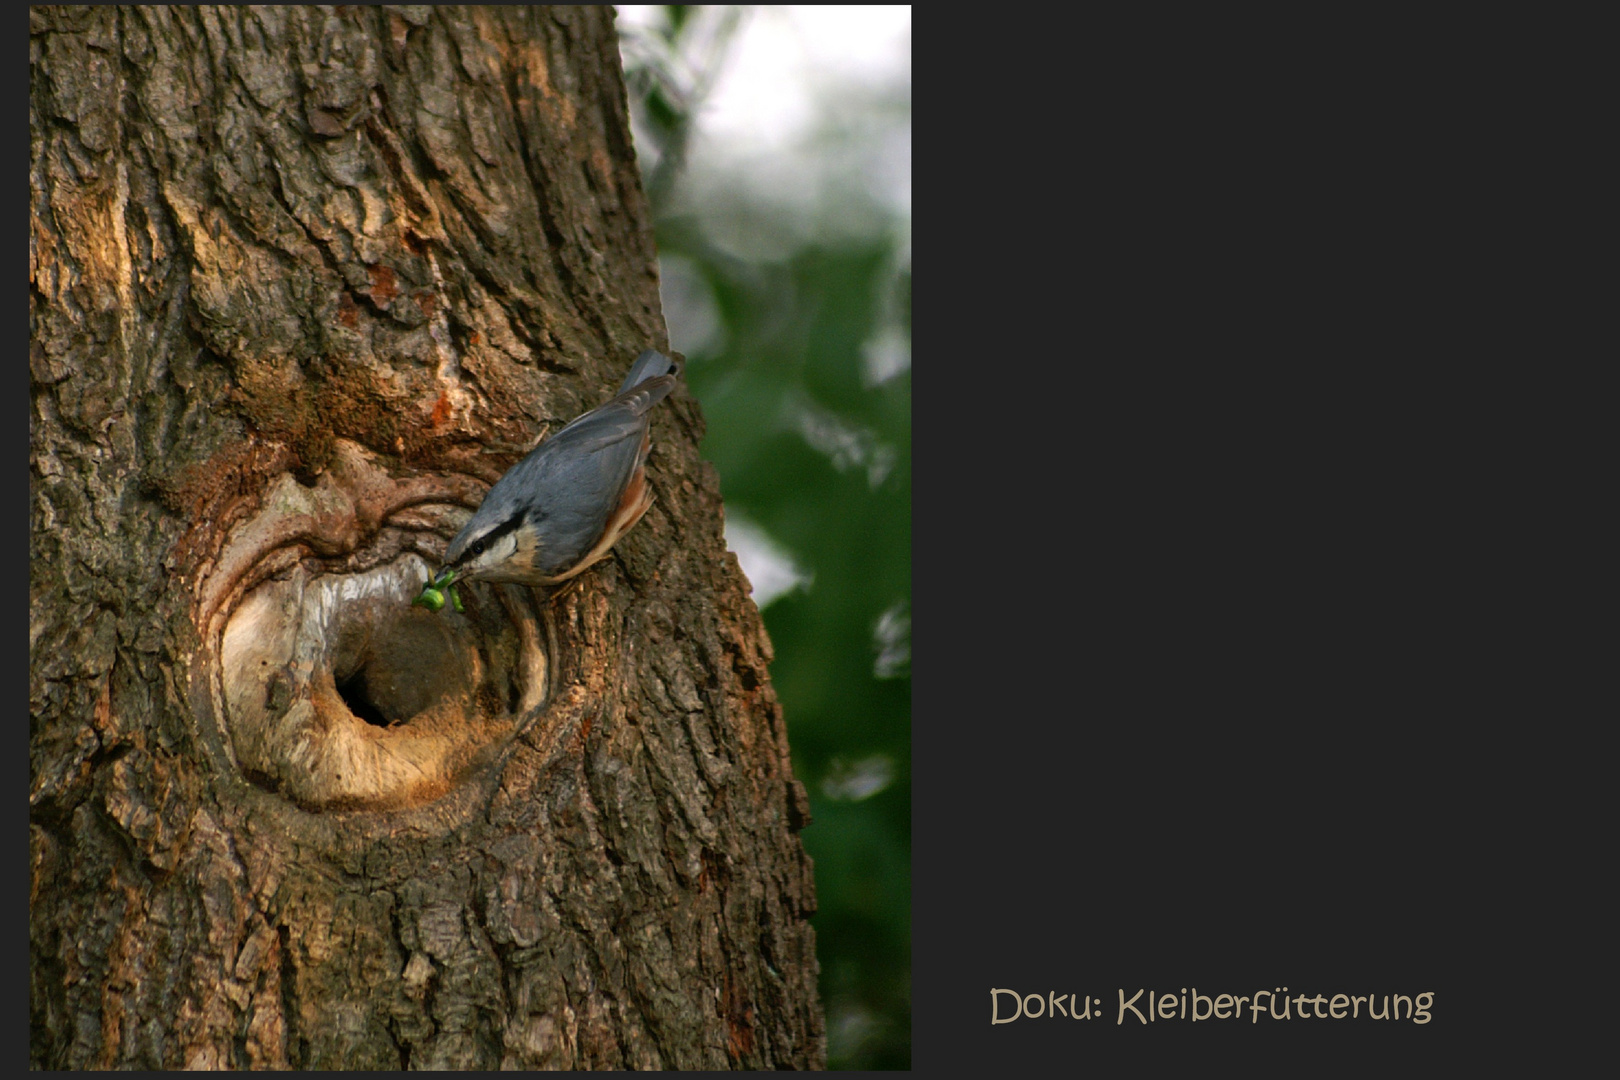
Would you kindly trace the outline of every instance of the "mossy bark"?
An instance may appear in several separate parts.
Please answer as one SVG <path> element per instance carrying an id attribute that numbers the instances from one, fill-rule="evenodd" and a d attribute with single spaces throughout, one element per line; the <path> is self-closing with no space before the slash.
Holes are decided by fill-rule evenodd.
<path id="1" fill-rule="evenodd" d="M 304 806 L 236 768 L 220 707 L 218 629 L 207 619 L 231 545 L 275 515 L 271 493 L 290 482 L 315 493 L 355 470 L 452 493 L 490 482 L 541 434 L 610 396 L 633 355 L 665 342 L 649 216 L 636 171 L 610 8 L 32 8 L 30 28 L 31 718 L 31 1060 L 35 1067 L 569 1068 L 820 1067 L 826 1057 L 814 951 L 811 866 L 796 835 L 808 816 L 767 669 L 771 648 L 734 558 L 725 552 L 717 476 L 698 456 L 701 411 L 683 389 L 656 411 L 649 474 L 658 502 L 611 556 L 558 596 L 536 596 L 551 636 L 547 699 L 496 755 L 433 799 L 375 810 Z M 291 529 L 267 573 L 325 573 L 389 527 L 355 497 L 330 550 Z"/>

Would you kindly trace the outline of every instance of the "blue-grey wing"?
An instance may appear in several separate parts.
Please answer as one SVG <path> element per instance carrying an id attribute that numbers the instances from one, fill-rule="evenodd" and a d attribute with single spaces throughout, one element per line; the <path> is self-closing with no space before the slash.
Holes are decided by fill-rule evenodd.
<path id="1" fill-rule="evenodd" d="M 643 462 L 643 441 L 649 422 L 647 412 L 674 386 L 675 376 L 658 376 L 649 379 L 569 424 L 552 436 L 498 481 L 485 501 L 504 495 L 503 486 L 530 494 L 535 510 L 533 516 L 540 541 L 539 562 L 546 571 L 566 570 L 596 544 L 636 468 Z"/>
<path id="2" fill-rule="evenodd" d="M 646 379 L 595 409 L 575 419 L 546 441 L 541 448 L 555 442 L 575 453 L 590 453 L 646 430 L 648 411 L 674 387 L 677 376 L 663 375 Z"/>

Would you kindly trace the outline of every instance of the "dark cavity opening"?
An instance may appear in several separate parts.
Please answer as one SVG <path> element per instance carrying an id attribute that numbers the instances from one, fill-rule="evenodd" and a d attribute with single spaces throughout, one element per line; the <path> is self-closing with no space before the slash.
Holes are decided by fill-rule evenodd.
<path id="1" fill-rule="evenodd" d="M 395 722 L 389 718 L 371 701 L 367 695 L 363 668 L 345 680 L 336 683 L 337 692 L 352 713 L 369 724 L 381 727 L 389 727 Z"/>

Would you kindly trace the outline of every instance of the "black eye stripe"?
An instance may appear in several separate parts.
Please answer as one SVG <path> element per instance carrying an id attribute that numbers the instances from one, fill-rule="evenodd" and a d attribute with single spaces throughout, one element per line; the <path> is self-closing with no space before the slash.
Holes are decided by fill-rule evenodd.
<path id="1" fill-rule="evenodd" d="M 522 524 L 523 516 L 519 514 L 496 526 L 483 534 L 466 548 L 464 556 L 458 562 L 463 562 L 470 558 L 475 558 L 480 555 L 495 543 L 499 538 L 516 529 Z"/>

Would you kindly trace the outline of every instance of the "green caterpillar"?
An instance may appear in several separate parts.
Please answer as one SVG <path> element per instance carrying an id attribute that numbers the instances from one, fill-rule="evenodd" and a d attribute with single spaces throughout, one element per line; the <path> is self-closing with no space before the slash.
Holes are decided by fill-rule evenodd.
<path id="1" fill-rule="evenodd" d="M 436 613 L 443 609 L 446 593 L 456 612 L 464 612 L 463 604 L 454 585 L 455 571 L 445 570 L 432 580 L 424 583 L 421 593 L 411 601 L 412 605 L 421 605 Z"/>

